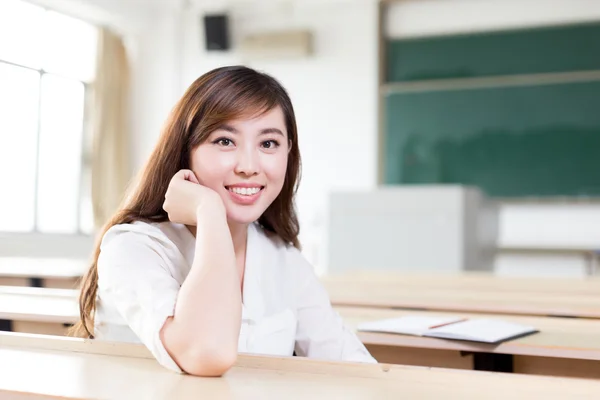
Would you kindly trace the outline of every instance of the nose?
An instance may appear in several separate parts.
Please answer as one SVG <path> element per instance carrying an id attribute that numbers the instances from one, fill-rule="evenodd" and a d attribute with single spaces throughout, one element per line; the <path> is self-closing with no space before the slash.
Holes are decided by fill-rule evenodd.
<path id="1" fill-rule="evenodd" d="M 257 175 L 260 171 L 260 165 L 258 152 L 256 149 L 248 148 L 243 149 L 239 149 L 237 152 L 237 157 L 235 171 L 236 174 L 241 174 L 249 176 Z"/>

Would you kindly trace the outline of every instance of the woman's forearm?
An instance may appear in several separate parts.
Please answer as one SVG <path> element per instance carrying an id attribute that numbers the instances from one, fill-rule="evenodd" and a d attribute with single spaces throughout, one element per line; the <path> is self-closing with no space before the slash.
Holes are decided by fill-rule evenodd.
<path id="1" fill-rule="evenodd" d="M 238 340 L 241 321 L 241 300 L 240 278 L 236 266 L 236 259 L 230 232 L 226 221 L 224 208 L 218 212 L 199 209 L 198 216 L 195 256 L 192 267 L 180 290 L 175 310 L 175 315 L 166 322 L 162 332 L 163 344 L 183 370 L 193 375 L 218 376 L 225 372 L 236 361 Z"/>

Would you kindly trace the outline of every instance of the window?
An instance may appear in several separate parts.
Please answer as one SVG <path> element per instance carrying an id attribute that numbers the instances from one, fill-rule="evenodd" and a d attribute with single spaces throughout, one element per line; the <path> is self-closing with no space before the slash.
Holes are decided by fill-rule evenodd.
<path id="1" fill-rule="evenodd" d="M 89 115 L 86 111 L 94 77 L 97 31 L 95 27 L 85 22 L 18 0 L 1 0 L 0 5 L 0 184 L 2 188 L 0 199 L 0 231 L 72 234 L 91 233 L 93 226 L 91 204 L 89 148 L 90 142 L 86 120 Z"/>

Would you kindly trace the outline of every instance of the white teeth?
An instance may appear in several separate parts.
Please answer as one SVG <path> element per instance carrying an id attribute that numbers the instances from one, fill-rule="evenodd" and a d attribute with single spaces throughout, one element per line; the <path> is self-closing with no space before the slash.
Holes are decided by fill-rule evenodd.
<path id="1" fill-rule="evenodd" d="M 231 191 L 237 194 L 249 196 L 257 193 L 261 190 L 259 187 L 249 188 L 241 188 L 235 187 L 233 188 L 229 188 L 229 191 Z"/>

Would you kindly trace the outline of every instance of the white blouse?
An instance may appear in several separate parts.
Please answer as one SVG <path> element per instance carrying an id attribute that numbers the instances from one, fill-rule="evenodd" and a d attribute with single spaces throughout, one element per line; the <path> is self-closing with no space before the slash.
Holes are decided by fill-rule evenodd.
<path id="1" fill-rule="evenodd" d="M 266 235 L 258 224 L 251 224 L 248 229 L 241 327 L 238 345 L 238 352 L 280 356 L 291 356 L 295 350 L 297 355 L 315 358 L 363 362 L 376 362 L 353 332 L 344 326 L 342 319 L 332 308 L 328 296 L 311 267 L 298 250 Z M 195 250 L 195 238 L 184 225 L 169 222 L 155 223 L 136 222 L 113 226 L 103 237 L 98 264 L 98 289 L 95 322 L 95 337 L 100 340 L 142 342 L 162 365 L 177 372 L 182 372 L 161 343 L 159 333 L 166 319 L 173 315 L 179 289 L 191 268 Z"/>

